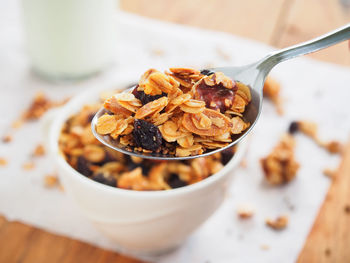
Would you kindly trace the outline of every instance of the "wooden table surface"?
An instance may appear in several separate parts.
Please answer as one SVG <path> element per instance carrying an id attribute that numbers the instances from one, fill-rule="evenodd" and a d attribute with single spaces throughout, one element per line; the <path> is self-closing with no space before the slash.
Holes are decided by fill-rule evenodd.
<path id="1" fill-rule="evenodd" d="M 269 0 L 250 1 L 242 0 L 179 0 L 175 1 L 167 0 L 121 0 L 121 9 L 154 18 L 192 26 L 228 32 L 257 40 L 278 47 L 283 47 L 312 38 L 344 24 L 350 22 L 350 1 L 342 0 Z M 74 262 L 95 263 L 118 262 L 131 263 L 140 261 L 112 252 L 100 249 L 82 242 L 49 233 L 27 225 L 16 222 L 10 222 L 0 215 L 0 263 L 19 262 L 23 263 L 58 262 L 63 263 Z M 350 146 L 349 142 L 338 172 L 334 179 L 327 196 L 297 262 L 309 263 L 314 262 L 350 262 Z M 350 66 L 350 56 L 346 42 L 311 55 L 314 58 L 343 65 Z"/>

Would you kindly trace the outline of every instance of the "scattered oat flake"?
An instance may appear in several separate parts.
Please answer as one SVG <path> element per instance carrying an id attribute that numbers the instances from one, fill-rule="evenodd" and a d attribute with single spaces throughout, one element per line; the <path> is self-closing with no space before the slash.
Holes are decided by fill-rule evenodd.
<path id="1" fill-rule="evenodd" d="M 4 137 L 3 135 L 2 142 L 4 143 L 8 143 L 12 141 L 13 139 L 14 138 L 10 135 L 5 135 Z"/>
<path id="2" fill-rule="evenodd" d="M 65 190 L 62 184 L 59 183 L 58 188 L 60 191 L 64 192 Z"/>
<path id="3" fill-rule="evenodd" d="M 247 167 L 247 161 L 248 160 L 244 159 L 240 162 L 240 167 L 245 168 Z"/>
<path id="4" fill-rule="evenodd" d="M 326 176 L 330 178 L 334 178 L 336 176 L 337 172 L 338 171 L 333 169 L 327 168 L 326 167 L 323 171 L 323 174 Z"/>
<path id="5" fill-rule="evenodd" d="M 320 145 L 321 146 L 326 149 L 329 153 L 336 154 L 341 154 L 343 151 L 343 144 L 337 141 L 330 141 L 328 142 L 321 142 Z"/>
<path id="6" fill-rule="evenodd" d="M 246 219 L 251 218 L 254 214 L 254 210 L 251 206 L 247 205 L 241 205 L 237 210 L 237 215 L 242 219 Z"/>
<path id="7" fill-rule="evenodd" d="M 34 150 L 33 155 L 36 156 L 41 156 L 45 155 L 45 149 L 43 145 L 39 144 L 39 146 L 38 144 Z"/>
<path id="8" fill-rule="evenodd" d="M 45 175 L 44 180 L 45 187 L 51 188 L 59 186 L 59 183 L 58 178 L 56 174 L 47 174 L 49 175 Z"/>
<path id="9" fill-rule="evenodd" d="M 273 229 L 277 230 L 281 230 L 287 227 L 288 223 L 288 217 L 286 216 L 280 216 L 275 219 L 274 220 L 269 218 L 265 221 L 267 226 L 271 227 Z"/>
<path id="10" fill-rule="evenodd" d="M 0 158 L 0 166 L 6 166 L 8 162 L 7 161 L 5 158 Z"/>
<path id="11" fill-rule="evenodd" d="M 34 169 L 35 165 L 33 162 L 29 161 L 27 162 L 25 162 L 22 166 L 23 169 L 26 170 L 30 170 Z"/>

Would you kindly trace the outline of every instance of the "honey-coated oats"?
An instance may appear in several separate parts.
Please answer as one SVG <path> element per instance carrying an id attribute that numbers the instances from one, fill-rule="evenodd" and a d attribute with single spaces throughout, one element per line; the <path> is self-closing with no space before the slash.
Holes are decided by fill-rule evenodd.
<path id="1" fill-rule="evenodd" d="M 104 103 L 104 108 L 108 111 L 97 120 L 96 130 L 99 134 L 108 136 L 124 145 L 126 150 L 153 153 L 160 153 L 184 157 L 199 154 L 225 146 L 232 142 L 232 136 L 242 133 L 251 125 L 243 119 L 243 114 L 251 99 L 250 88 L 242 83 L 236 82 L 220 72 L 204 74 L 194 68 L 169 68 L 170 72 L 163 73 L 154 69 L 150 69 L 143 74 L 138 83 L 130 93 L 118 93 L 107 99 Z"/>
<path id="2" fill-rule="evenodd" d="M 279 143 L 275 147 L 270 154 L 266 157 L 261 159 L 261 165 L 266 179 L 270 184 L 274 185 L 278 185 L 289 182 L 294 179 L 299 168 L 299 163 L 295 160 L 294 151 L 295 145 L 295 141 L 293 136 L 289 134 L 284 134 Z"/>

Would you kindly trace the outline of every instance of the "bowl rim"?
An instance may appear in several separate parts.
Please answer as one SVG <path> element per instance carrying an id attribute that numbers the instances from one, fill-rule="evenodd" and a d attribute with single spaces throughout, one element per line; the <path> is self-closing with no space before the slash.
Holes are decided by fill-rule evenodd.
<path id="1" fill-rule="evenodd" d="M 122 195 L 137 198 L 151 198 L 160 196 L 164 197 L 181 195 L 205 188 L 207 186 L 213 183 L 228 173 L 228 171 L 235 167 L 242 158 L 247 147 L 247 142 L 244 140 L 238 144 L 236 152 L 227 164 L 218 172 L 196 183 L 173 189 L 153 191 L 142 191 L 123 189 L 106 185 L 95 181 L 85 176 L 77 171 L 71 166 L 68 163 L 60 152 L 58 144 L 58 139 L 63 125 L 66 120 L 80 109 L 85 104 L 89 103 L 92 99 L 93 96 L 97 96 L 101 91 L 116 90 L 116 87 L 111 88 L 98 88 L 94 87 L 87 90 L 83 93 L 75 96 L 66 104 L 62 107 L 51 112 L 50 122 L 47 133 L 47 142 L 50 154 L 69 176 L 73 176 L 82 183 L 86 184 L 95 189 L 101 191 L 114 195 Z M 118 79 L 117 87 L 124 87 L 131 83 L 130 79 Z"/>

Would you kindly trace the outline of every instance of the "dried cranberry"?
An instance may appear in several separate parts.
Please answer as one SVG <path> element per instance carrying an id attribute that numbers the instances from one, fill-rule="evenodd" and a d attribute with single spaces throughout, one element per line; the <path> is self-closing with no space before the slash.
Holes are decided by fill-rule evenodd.
<path id="1" fill-rule="evenodd" d="M 108 174 L 100 173 L 98 173 L 91 178 L 91 179 L 97 182 L 107 185 L 111 186 L 116 187 L 117 183 L 116 179 L 112 176 Z"/>
<path id="2" fill-rule="evenodd" d="M 138 84 L 134 89 L 132 93 L 135 97 L 141 101 L 143 105 L 144 105 L 150 102 L 160 98 L 166 96 L 167 94 L 163 92 L 163 93 L 159 95 L 155 95 L 153 96 L 145 94 L 144 91 L 141 91 L 137 90 L 138 86 Z"/>
<path id="3" fill-rule="evenodd" d="M 187 185 L 187 183 L 181 180 L 177 174 L 171 173 L 169 178 L 168 181 L 169 186 L 171 186 L 173 188 L 177 188 L 182 187 Z"/>
<path id="4" fill-rule="evenodd" d="M 149 122 L 143 120 L 137 119 L 135 119 L 134 123 L 134 127 L 133 134 L 134 140 L 137 146 L 141 147 L 148 150 L 155 151 L 159 149 L 162 143 L 162 136 L 159 130 L 156 126 Z"/>
<path id="5" fill-rule="evenodd" d="M 196 89 L 195 98 L 206 102 L 206 107 L 216 110 L 218 109 L 223 113 L 229 108 L 231 107 L 233 102 L 234 96 L 235 94 L 233 89 L 229 89 L 225 88 L 222 84 L 211 86 L 206 85 L 204 81 L 202 81 L 197 87 Z M 230 105 L 226 105 L 225 102 L 227 99 Z"/>
<path id="6" fill-rule="evenodd" d="M 80 173 L 88 177 L 92 175 L 92 171 L 90 170 L 90 166 L 91 164 L 85 157 L 81 156 L 79 156 L 77 160 L 77 168 L 76 170 Z"/>
<path id="7" fill-rule="evenodd" d="M 226 149 L 222 151 L 221 152 L 221 161 L 223 165 L 225 165 L 230 161 L 234 154 L 234 152 L 233 147 L 231 147 Z"/>
<path id="8" fill-rule="evenodd" d="M 288 131 L 290 134 L 295 134 L 299 129 L 299 125 L 297 121 L 292 121 L 289 126 Z"/>

